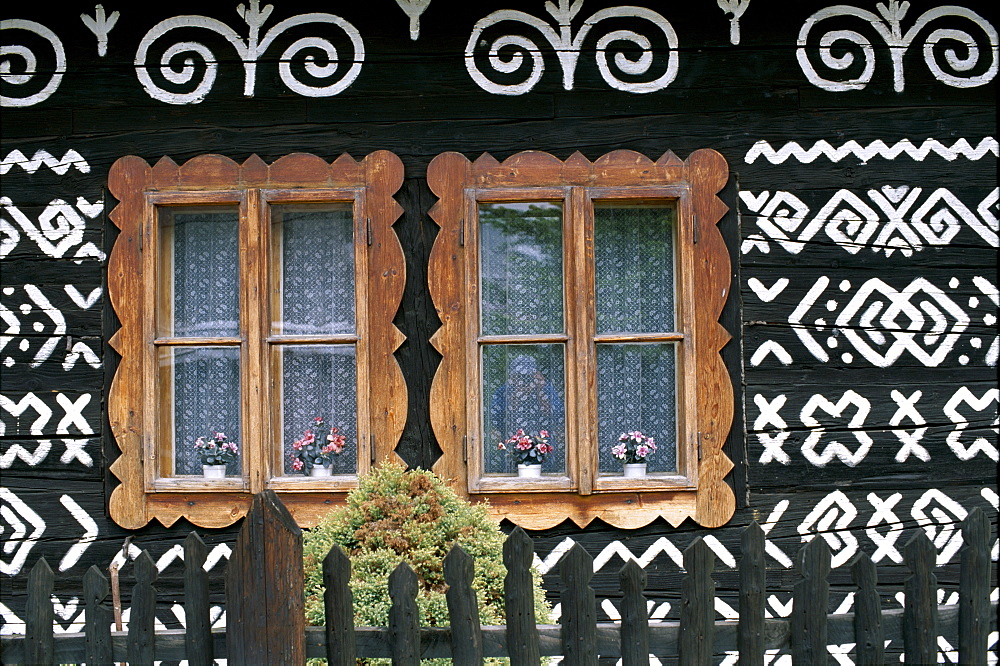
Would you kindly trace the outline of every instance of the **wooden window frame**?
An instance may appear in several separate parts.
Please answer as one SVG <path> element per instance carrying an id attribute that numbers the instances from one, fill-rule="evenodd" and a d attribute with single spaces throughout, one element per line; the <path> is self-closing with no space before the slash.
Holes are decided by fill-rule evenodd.
<path id="1" fill-rule="evenodd" d="M 591 162 L 578 152 L 563 161 L 545 152 L 519 152 L 501 163 L 486 153 L 472 163 L 458 152 L 438 155 L 428 168 L 429 187 L 439 200 L 429 213 L 440 227 L 429 264 L 429 288 L 442 324 L 430 341 L 443 357 L 431 386 L 431 423 L 443 453 L 433 470 L 453 481 L 460 494 L 488 500 L 491 513 L 528 529 L 546 529 L 569 519 L 582 528 L 597 517 L 619 528 L 637 528 L 662 517 L 675 527 L 688 517 L 706 528 L 724 525 L 735 511 L 735 495 L 724 479 L 734 465 L 721 450 L 732 424 L 734 401 L 732 384 L 720 353 L 731 337 L 718 321 L 731 285 L 730 256 L 717 224 L 728 209 L 717 196 L 728 180 L 728 166 L 719 152 L 698 149 L 684 162 L 668 151 L 656 162 L 639 153 L 619 149 Z M 561 338 L 566 344 L 567 476 L 527 480 L 483 476 L 480 369 L 480 346 L 504 341 L 480 334 L 479 311 L 478 204 L 503 201 L 562 201 L 564 206 L 564 307 L 567 327 L 563 336 L 509 336 L 513 342 L 546 337 Z M 659 474 L 636 480 L 598 474 L 598 448 L 584 443 L 596 441 L 596 344 L 613 341 L 634 342 L 647 339 L 677 343 L 678 459 L 677 474 Z M 593 205 L 613 201 L 676 201 L 676 331 L 664 334 L 594 335 Z"/>
<path id="2" fill-rule="evenodd" d="M 391 322 L 402 299 L 406 264 L 393 225 L 403 211 L 393 197 L 403 182 L 403 168 L 398 156 L 379 150 L 358 161 L 345 154 L 330 164 L 316 156 L 301 153 L 285 156 L 268 165 L 255 155 L 241 165 L 221 155 L 202 155 L 180 165 L 165 157 L 152 166 L 132 155 L 117 160 L 109 173 L 109 189 L 119 202 L 109 216 L 120 230 L 108 262 L 108 295 L 122 327 L 109 342 L 122 357 L 108 394 L 108 409 L 112 433 L 122 453 L 109 469 L 122 482 L 111 492 L 111 518 L 124 528 L 136 529 L 155 519 L 168 527 L 181 517 L 205 528 L 231 525 L 249 510 L 254 495 L 266 489 L 277 491 L 299 525 L 312 526 L 357 484 L 357 474 L 319 478 L 284 476 L 276 405 L 280 383 L 272 369 L 272 348 L 294 344 L 352 344 L 357 356 L 358 474 L 364 473 L 379 460 L 400 460 L 394 453 L 406 418 L 407 388 L 393 354 L 405 338 Z M 240 348 L 242 476 L 217 480 L 169 477 L 159 471 L 166 444 L 158 426 L 163 406 L 159 404 L 157 350 L 171 345 L 236 345 Z M 280 280 L 271 242 L 270 204 L 351 203 L 353 212 L 356 334 L 310 336 L 273 334 L 271 314 Z M 160 228 L 157 211 L 167 206 L 205 205 L 231 205 L 239 208 L 240 327 L 238 337 L 205 339 L 159 336 L 158 310 L 162 313 L 159 258 Z"/>

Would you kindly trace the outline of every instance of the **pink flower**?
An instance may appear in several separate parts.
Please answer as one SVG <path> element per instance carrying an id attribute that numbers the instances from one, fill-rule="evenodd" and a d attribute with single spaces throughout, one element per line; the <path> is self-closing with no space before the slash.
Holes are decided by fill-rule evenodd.
<path id="1" fill-rule="evenodd" d="M 313 421 L 318 424 L 323 422 L 323 418 L 321 417 L 314 417 Z"/>
<path id="2" fill-rule="evenodd" d="M 548 438 L 549 434 L 547 430 L 540 430 L 539 434 L 541 438 L 546 439 Z"/>
<path id="3" fill-rule="evenodd" d="M 300 440 L 295 440 L 292 445 L 292 447 L 296 450 L 302 450 L 303 446 L 303 442 Z"/>
<path id="4" fill-rule="evenodd" d="M 292 469 L 295 471 L 300 471 L 304 468 L 304 464 L 300 459 L 296 458 L 292 460 Z"/>
<path id="5" fill-rule="evenodd" d="M 649 454 L 650 450 L 646 445 L 640 445 L 636 451 L 636 455 L 641 458 L 645 458 Z"/>
<path id="6" fill-rule="evenodd" d="M 624 459 L 626 452 L 626 447 L 624 443 L 619 443 L 612 448 L 611 451 L 614 456 L 620 459 Z"/>
<path id="7" fill-rule="evenodd" d="M 505 445 L 504 442 L 499 442 L 498 445 L 498 450 L 507 450 Z"/>

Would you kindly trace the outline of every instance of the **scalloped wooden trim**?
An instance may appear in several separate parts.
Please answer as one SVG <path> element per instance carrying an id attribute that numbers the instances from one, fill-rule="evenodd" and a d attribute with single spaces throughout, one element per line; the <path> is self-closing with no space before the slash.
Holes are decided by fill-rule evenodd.
<path id="1" fill-rule="evenodd" d="M 475 494 L 474 498 L 488 499 L 491 514 L 530 529 L 545 529 L 569 519 L 582 528 L 597 518 L 619 528 L 638 528 L 662 517 L 675 527 L 688 518 L 707 528 L 724 525 L 735 512 L 735 496 L 724 480 L 734 465 L 721 450 L 733 422 L 733 387 L 720 353 L 731 336 L 718 322 L 731 285 L 729 254 L 717 225 L 728 208 L 717 196 L 728 180 L 728 165 L 720 154 L 712 150 L 697 150 L 685 162 L 669 151 L 655 161 L 631 150 L 616 150 L 591 162 L 577 151 L 564 162 L 546 152 L 522 151 L 501 162 L 485 153 L 473 162 L 456 152 L 439 154 L 428 167 L 428 184 L 438 200 L 429 213 L 440 229 L 431 253 L 428 278 L 431 296 L 442 325 L 430 340 L 443 357 L 431 384 L 431 423 L 443 453 L 432 469 L 450 480 L 458 492 L 469 496 L 464 446 L 470 415 L 465 412 L 467 301 L 464 249 L 459 242 L 466 188 L 487 189 L 573 186 L 602 187 L 685 186 L 690 189 L 691 213 L 697 226 L 698 242 L 693 245 L 694 284 L 698 303 L 694 318 L 694 362 L 696 366 L 697 431 L 701 434 L 701 459 L 697 465 L 697 486 L 695 490 L 604 493 L 583 496 L 572 492 Z"/>
<path id="2" fill-rule="evenodd" d="M 155 518 L 168 527 L 181 517 L 201 527 L 222 527 L 232 524 L 248 511 L 253 497 L 248 493 L 216 492 L 144 492 L 142 438 L 144 429 L 141 397 L 149 387 L 143 386 L 142 359 L 148 353 L 141 326 L 150 304 L 143 302 L 141 247 L 146 224 L 145 195 L 150 190 L 174 192 L 224 190 L 364 187 L 365 191 L 365 216 L 371 220 L 372 241 L 368 249 L 369 382 L 370 426 L 377 460 L 400 460 L 394 451 L 406 422 L 407 390 L 402 372 L 393 354 L 406 338 L 391 322 L 401 303 L 406 277 L 403 250 L 393 227 L 403 210 L 393 197 L 403 183 L 403 164 L 394 153 L 377 150 L 358 162 L 345 153 L 330 164 L 318 156 L 301 153 L 287 155 L 268 165 L 254 154 L 241 165 L 221 155 L 200 155 L 179 166 L 166 156 L 151 167 L 141 157 L 129 156 L 116 160 L 109 173 L 109 190 L 120 202 L 109 215 L 120 231 L 110 256 L 108 266 L 108 295 L 122 326 L 109 342 L 122 357 L 109 391 L 108 406 L 111 429 L 121 454 L 109 469 L 121 482 L 112 492 L 110 504 L 111 519 L 124 528 L 136 530 Z M 311 526 L 330 508 L 344 499 L 344 493 L 287 493 L 300 525 Z"/>

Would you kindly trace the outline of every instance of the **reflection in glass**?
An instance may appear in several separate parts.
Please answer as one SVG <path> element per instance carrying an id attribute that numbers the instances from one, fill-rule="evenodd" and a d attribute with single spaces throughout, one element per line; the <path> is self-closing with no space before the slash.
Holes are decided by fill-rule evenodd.
<path id="1" fill-rule="evenodd" d="M 167 290 L 172 311 L 160 311 L 159 332 L 160 336 L 193 337 L 239 336 L 239 271 L 238 210 L 234 207 L 192 207 L 177 208 L 163 207 L 158 209 L 161 233 L 160 271 L 161 289 Z"/>
<path id="2" fill-rule="evenodd" d="M 282 378 L 281 430 L 284 474 L 302 474 L 292 469 L 292 442 L 302 437 L 304 430 L 311 425 L 315 417 L 323 417 L 328 427 L 337 427 L 346 438 L 346 445 L 342 454 L 333 458 L 333 474 L 354 474 L 357 470 L 357 402 L 355 346 L 346 344 L 333 345 L 288 345 L 276 347 L 273 356 L 277 374 Z"/>
<path id="3" fill-rule="evenodd" d="M 479 206 L 482 313 L 482 335 L 497 335 L 559 333 L 563 332 L 563 276 L 562 207 L 559 203 L 538 202 L 534 203 L 484 203 Z"/>
<path id="4" fill-rule="evenodd" d="M 497 448 L 498 443 L 511 437 L 520 428 L 532 434 L 544 429 L 549 431 L 549 443 L 554 449 L 542 464 L 542 474 L 564 474 L 566 467 L 566 448 L 564 347 L 560 344 L 521 344 L 517 345 L 487 345 L 482 348 L 483 415 L 485 427 L 484 456 L 484 473 L 489 474 L 516 474 L 516 462 L 510 454 Z"/>
<path id="5" fill-rule="evenodd" d="M 652 344 L 598 344 L 597 349 L 598 435 L 599 469 L 602 474 L 622 474 L 622 462 L 611 454 L 611 449 L 621 433 L 637 430 L 655 439 L 658 449 L 646 460 L 648 472 L 676 471 L 677 433 L 676 408 L 676 346 L 672 343 Z"/>
<path id="6" fill-rule="evenodd" d="M 353 209 L 351 203 L 334 204 L 276 205 L 271 207 L 273 255 L 280 266 L 280 301 L 275 303 L 272 330 L 275 334 L 295 335 L 349 334 L 355 332 L 355 283 Z"/>
<path id="7" fill-rule="evenodd" d="M 165 415 L 172 415 L 173 475 L 202 475 L 202 463 L 198 453 L 194 448 L 194 442 L 199 437 L 211 435 L 215 431 L 226 433 L 230 441 L 242 445 L 240 426 L 240 353 L 237 347 L 175 347 L 159 347 L 159 361 L 161 377 L 161 399 L 172 403 L 172 408 Z M 241 476 L 240 461 L 227 464 L 226 476 Z M 165 423 L 160 427 L 170 427 Z"/>
<path id="8" fill-rule="evenodd" d="M 651 207 L 596 205 L 595 210 L 595 269 L 597 316 L 597 333 L 617 333 L 669 332 L 674 330 L 674 239 L 675 207 Z"/>

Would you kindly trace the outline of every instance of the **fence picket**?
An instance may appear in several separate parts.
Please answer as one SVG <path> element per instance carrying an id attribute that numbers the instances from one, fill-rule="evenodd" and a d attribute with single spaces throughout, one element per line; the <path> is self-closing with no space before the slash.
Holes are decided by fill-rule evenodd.
<path id="1" fill-rule="evenodd" d="M 323 565 L 325 625 L 327 659 L 329 666 L 356 666 L 356 646 L 353 601 L 353 595 L 350 587 L 351 565 L 349 558 L 339 545 L 334 545 L 324 559 Z"/>
<path id="2" fill-rule="evenodd" d="M 151 666 L 154 660 L 156 591 L 154 584 L 158 575 L 156 566 L 148 552 L 143 550 L 132 564 L 136 582 L 132 592 L 131 611 L 128 627 L 127 655 L 129 664 Z"/>
<path id="3" fill-rule="evenodd" d="M 936 663 L 937 618 L 936 577 L 933 572 L 936 558 L 936 549 L 923 529 L 919 529 L 904 547 L 904 562 L 912 573 L 906 580 L 904 586 L 905 599 L 903 629 L 905 663 L 912 664 Z"/>
<path id="4" fill-rule="evenodd" d="M 715 585 L 712 578 L 715 562 L 714 554 L 702 538 L 698 537 L 683 552 L 683 562 L 686 573 L 682 585 L 682 602 L 680 613 L 679 663 L 708 665 L 712 663 L 714 635 L 714 595 Z"/>
<path id="5" fill-rule="evenodd" d="M 208 666 L 214 663 L 214 645 L 211 632 L 208 582 L 208 573 L 203 569 L 208 554 L 205 544 L 195 532 L 191 532 L 184 542 L 184 559 L 185 641 L 190 666 Z"/>
<path id="6" fill-rule="evenodd" d="M 577 665 L 597 665 L 596 639 L 596 594 L 589 584 L 593 574 L 593 559 L 578 542 L 565 554 L 560 562 L 560 575 L 563 585 L 561 596 L 562 612 L 561 620 L 564 657 L 566 663 Z"/>
<path id="7" fill-rule="evenodd" d="M 853 561 L 851 567 L 852 579 L 858 588 L 854 600 L 854 621 L 856 652 L 856 662 L 866 664 L 880 665 L 885 663 L 883 633 L 881 621 L 881 603 L 877 587 L 877 570 L 870 557 L 865 553 L 860 553 Z"/>
<path id="8" fill-rule="evenodd" d="M 963 546 L 960 552 L 961 563 L 959 593 L 959 663 L 983 666 L 987 663 L 987 643 L 989 628 L 990 559 L 989 549 L 990 523 L 988 516 L 978 506 L 967 517 L 963 523 Z"/>
<path id="9" fill-rule="evenodd" d="M 25 638 L 27 644 L 26 661 L 32 664 L 54 664 L 54 648 L 53 631 L 54 613 L 51 598 L 54 582 L 54 575 L 45 558 L 41 557 L 32 568 L 28 579 Z"/>
<path id="10" fill-rule="evenodd" d="M 511 666 L 537 666 L 541 659 L 534 605 L 533 583 L 530 568 L 532 563 L 534 546 L 532 541 L 520 527 L 516 527 L 503 544 L 503 561 L 507 571 L 504 581 L 504 594 L 505 614 L 507 626 L 506 641 Z"/>
<path id="11" fill-rule="evenodd" d="M 790 640 L 793 664 L 828 664 L 828 640 L 827 617 L 829 598 L 829 588 L 828 577 L 831 567 L 831 552 L 825 540 L 817 536 L 799 550 L 798 556 L 799 568 L 802 579 L 794 585 Z"/>
<path id="12" fill-rule="evenodd" d="M 90 566 L 83 578 L 83 589 L 85 608 L 85 658 L 87 664 L 107 664 L 113 661 L 110 627 L 113 613 L 107 605 L 102 603 L 107 597 L 110 591 L 110 585 L 108 580 L 96 566 Z"/>
<path id="13" fill-rule="evenodd" d="M 418 611 L 415 600 L 418 590 L 418 582 L 416 574 L 407 563 L 401 562 L 390 575 L 388 582 L 391 605 L 389 612 L 389 632 L 393 666 L 420 666 L 420 628 Z"/>
<path id="14" fill-rule="evenodd" d="M 473 560 L 461 547 L 454 545 L 442 562 L 445 580 L 449 587 L 446 594 L 451 630 L 452 661 L 459 666 L 481 666 L 483 662 L 483 639 L 475 590 L 472 585 L 474 572 Z"/>
<path id="15" fill-rule="evenodd" d="M 619 578 L 623 594 L 621 606 L 621 653 L 623 666 L 649 666 L 649 619 L 646 599 L 643 594 L 647 581 L 647 574 L 634 560 L 630 560 L 619 570 Z"/>
<path id="16" fill-rule="evenodd" d="M 764 551 L 764 532 L 755 521 L 744 529 L 741 538 L 741 547 L 742 555 L 739 567 L 740 577 L 738 637 L 739 663 L 743 666 L 764 666 L 764 642 L 766 578 L 766 567 Z"/>

